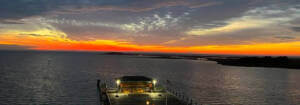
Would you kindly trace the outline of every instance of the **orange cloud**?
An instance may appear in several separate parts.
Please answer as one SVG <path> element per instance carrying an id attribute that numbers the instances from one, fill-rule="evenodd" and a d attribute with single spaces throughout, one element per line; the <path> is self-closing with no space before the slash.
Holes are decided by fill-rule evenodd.
<path id="1" fill-rule="evenodd" d="M 48 36 L 44 35 L 38 36 L 27 36 L 16 34 L 10 33 L 10 34 L 0 36 L 0 44 L 11 45 L 29 46 L 35 50 L 52 50 L 85 51 L 128 51 L 151 52 L 164 52 L 187 53 L 194 53 L 217 54 L 236 54 L 241 55 L 239 54 L 248 55 L 287 55 L 300 56 L 300 41 L 296 42 L 276 43 L 262 43 L 247 45 L 233 45 L 211 46 L 201 46 L 179 47 L 173 47 L 154 45 L 138 45 L 134 44 L 124 41 L 104 40 L 84 41 L 72 40 L 65 37 Z"/>

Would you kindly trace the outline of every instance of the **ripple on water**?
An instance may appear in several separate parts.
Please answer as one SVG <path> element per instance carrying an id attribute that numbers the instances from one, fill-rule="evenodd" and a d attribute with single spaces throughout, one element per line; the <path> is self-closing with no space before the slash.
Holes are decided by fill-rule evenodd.
<path id="1" fill-rule="evenodd" d="M 300 104 L 300 85 L 298 82 L 300 79 L 300 70 L 281 69 L 271 68 L 239 67 L 225 66 L 210 62 L 175 59 L 162 59 L 140 58 L 125 56 L 98 55 L 94 53 L 70 53 L 48 52 L 29 52 L 25 53 L 19 52 L 0 52 L 0 101 L 1 105 L 10 105 L 14 104 L 23 105 L 37 104 L 56 105 L 94 105 L 98 103 L 95 83 L 98 78 L 104 81 L 111 81 L 118 76 L 127 75 L 144 75 L 154 77 L 158 79 L 160 83 L 169 80 L 174 84 L 173 86 L 179 91 L 193 98 L 199 103 L 214 105 L 228 105 L 232 104 L 239 105 L 295 105 Z"/>

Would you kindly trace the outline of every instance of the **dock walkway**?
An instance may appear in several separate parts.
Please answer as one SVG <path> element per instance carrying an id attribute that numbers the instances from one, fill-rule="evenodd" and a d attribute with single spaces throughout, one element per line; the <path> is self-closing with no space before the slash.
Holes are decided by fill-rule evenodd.
<path id="1" fill-rule="evenodd" d="M 161 92 L 157 93 L 139 93 L 135 94 L 117 93 L 108 93 L 107 95 L 110 100 L 111 105 L 183 105 L 185 104 L 181 102 L 183 101 L 178 100 L 178 98 L 171 94 L 167 92 Z"/>

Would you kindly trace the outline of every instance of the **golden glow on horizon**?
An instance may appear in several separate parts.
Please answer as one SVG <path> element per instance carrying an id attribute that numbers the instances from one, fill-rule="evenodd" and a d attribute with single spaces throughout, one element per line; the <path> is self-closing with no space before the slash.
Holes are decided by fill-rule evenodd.
<path id="1" fill-rule="evenodd" d="M 201 46 L 179 47 L 172 47 L 156 45 L 139 45 L 133 44 L 129 42 L 123 41 L 105 40 L 101 40 L 85 41 L 68 39 L 64 33 L 58 31 L 40 30 L 39 31 L 25 32 L 10 31 L 0 35 L 0 44 L 9 45 L 14 45 L 27 46 L 35 50 L 60 50 L 83 51 L 128 51 L 151 52 L 164 52 L 187 53 L 195 53 L 218 54 L 235 54 L 258 55 L 300 55 L 300 41 L 295 42 L 277 43 L 260 43 L 248 45 L 223 45 L 215 46 L 217 45 Z M 21 36 L 19 33 L 25 34 Z"/>

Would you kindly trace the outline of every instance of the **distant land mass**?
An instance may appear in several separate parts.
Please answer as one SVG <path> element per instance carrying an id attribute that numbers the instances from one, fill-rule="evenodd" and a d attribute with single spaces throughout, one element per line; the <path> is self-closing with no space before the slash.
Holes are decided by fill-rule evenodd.
<path id="1" fill-rule="evenodd" d="M 233 66 L 255 67 L 268 67 L 281 68 L 300 69 L 300 59 L 298 58 L 290 58 L 286 56 L 270 57 L 272 56 L 231 56 L 225 55 L 227 56 L 220 55 L 216 55 L 188 54 L 180 54 L 160 53 L 138 53 L 118 52 L 107 52 L 103 54 L 106 55 L 129 55 L 143 57 L 151 58 L 164 59 L 181 59 L 196 60 L 203 59 L 216 62 L 219 64 Z"/>
<path id="2" fill-rule="evenodd" d="M 237 58 L 231 59 L 233 58 L 221 59 L 208 59 L 210 60 L 218 62 L 220 64 L 225 65 L 238 66 L 255 67 L 272 67 L 283 68 L 300 69 L 300 59 L 294 58 L 289 58 L 285 56 L 276 57 L 266 56 L 264 57 L 245 57 Z"/>

